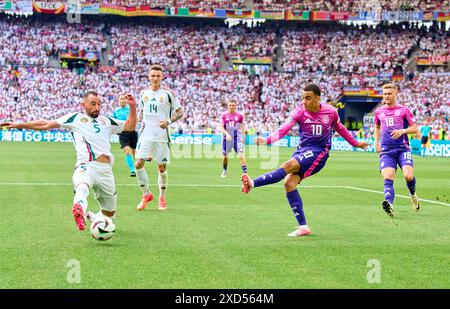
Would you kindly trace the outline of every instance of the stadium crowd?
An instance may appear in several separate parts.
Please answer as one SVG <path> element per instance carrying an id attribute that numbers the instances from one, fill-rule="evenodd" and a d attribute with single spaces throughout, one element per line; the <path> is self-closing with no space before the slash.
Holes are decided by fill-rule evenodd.
<path id="1" fill-rule="evenodd" d="M 44 22 L 1 18 L 0 23 L 0 65 L 17 64 L 26 66 L 31 65 L 45 66 L 48 62 L 48 56 L 58 56 L 58 54 L 63 52 L 82 56 L 88 51 L 93 51 L 100 52 L 106 49 L 107 43 L 104 35 L 102 31 L 104 24 L 98 23 L 92 24 L 88 22 L 77 24 L 78 23 Z"/>
<path id="2" fill-rule="evenodd" d="M 31 22 L 20 20 L 8 21 L 1 18 L 0 83 L 0 120 L 26 121 L 41 118 L 55 118 L 78 109 L 81 95 L 86 89 L 95 88 L 103 95 L 103 111 L 110 115 L 117 106 L 117 95 L 126 91 L 138 95 L 140 89 L 148 86 L 147 73 L 149 64 L 160 63 L 169 71 L 164 83 L 177 92 L 185 113 L 183 120 L 175 124 L 175 130 L 186 132 L 202 130 L 217 130 L 220 115 L 225 109 L 225 102 L 232 97 L 237 101 L 239 109 L 245 111 L 248 128 L 253 132 L 257 131 L 265 132 L 274 130 L 300 100 L 300 90 L 306 83 L 313 82 L 319 84 L 324 93 L 322 97 L 323 102 L 336 100 L 345 86 L 364 87 L 377 87 L 382 83 L 373 72 L 400 73 L 405 70 L 406 61 L 414 55 L 448 55 L 449 34 L 430 31 L 422 35 L 410 29 L 399 29 L 395 27 L 360 30 L 337 27 L 333 30 L 316 27 L 301 29 L 281 28 L 283 54 L 281 63 L 284 71 L 293 71 L 292 73 L 272 72 L 253 75 L 246 72 L 220 72 L 220 49 L 225 57 L 256 55 L 277 57 L 278 41 L 277 31 L 216 28 L 212 26 L 199 27 L 158 25 L 154 26 L 135 25 L 129 28 L 117 23 L 106 29 L 103 23 L 86 23 L 79 25 Z M 412 72 L 404 81 L 397 82 L 401 90 L 400 103 L 409 105 L 420 122 L 429 121 L 435 126 L 446 126 L 449 133 L 450 97 L 450 76 L 443 67 L 437 74 Z M 109 36 L 111 41 L 110 64 L 115 67 L 111 70 L 87 70 L 83 73 L 48 66 L 49 57 L 67 49 L 80 50 L 93 49 L 105 51 Z"/>
<path id="3" fill-rule="evenodd" d="M 315 11 L 345 11 L 350 12 L 383 10 L 394 11 L 430 11 L 439 10 L 448 11 L 450 4 L 450 0 L 379 0 L 375 1 L 359 0 L 348 0 L 344 1 L 336 0 L 253 0 L 252 2 L 243 0 L 232 1 L 230 0 L 135 0 L 102 0 L 98 1 L 88 0 L 79 0 L 80 3 L 97 3 L 131 7 L 136 6 L 147 5 L 153 8 L 180 7 L 192 8 L 215 9 L 213 8 L 235 9 L 254 8 L 260 10 L 278 10 L 289 9 Z M 42 2 L 69 2 L 66 0 L 45 0 Z"/>
<path id="4" fill-rule="evenodd" d="M 236 1 L 226 0 L 173 0 L 104 0 L 100 1 L 95 1 L 104 4 L 133 7 L 136 6 L 147 5 L 153 8 L 179 7 L 190 8 L 215 9 L 213 8 L 240 9 L 245 7 L 245 0 L 238 0 Z M 95 2 L 91 0 L 81 0 L 80 3 L 90 3 Z"/>
<path id="5" fill-rule="evenodd" d="M 349 12 L 372 11 L 382 10 L 391 11 L 425 11 L 442 10 L 447 11 L 450 6 L 450 1 L 446 0 L 441 1 L 427 0 L 376 0 L 378 1 L 352 0 L 343 1 L 335 0 L 253 0 L 256 9 L 265 10 L 279 10 L 288 9 L 312 11 L 332 11 L 336 12 L 340 11 Z"/>
<path id="6" fill-rule="evenodd" d="M 249 56 L 267 56 L 271 57 L 275 56 L 278 46 L 276 33 L 272 30 L 257 29 L 239 28 L 232 28 L 219 31 L 218 36 L 225 50 L 225 55 L 228 57 L 237 57 L 245 59 Z"/>
<path id="7" fill-rule="evenodd" d="M 403 73 L 407 61 L 419 39 L 419 33 L 411 29 L 388 28 L 383 30 L 370 28 L 360 29 L 341 27 L 334 29 L 323 29 L 317 28 L 309 29 L 285 30 L 283 34 L 283 47 L 284 55 L 282 67 L 286 71 L 296 71 L 305 73 L 318 72 L 333 72 L 367 74 L 378 72 L 394 74 Z M 299 53 L 303 57 L 298 57 Z"/>
<path id="8" fill-rule="evenodd" d="M 437 56 L 446 57 L 450 57 L 450 37 L 448 32 L 431 32 L 424 34 L 420 41 L 419 48 L 420 48 L 418 56 L 423 57 Z"/>
<path id="9" fill-rule="evenodd" d="M 184 71 L 192 69 L 218 71 L 220 64 L 219 54 L 218 51 L 220 42 L 218 38 L 218 34 L 212 29 L 208 27 L 202 29 L 191 27 L 157 26 L 152 27 L 142 26 L 130 27 L 126 25 L 116 25 L 111 28 L 111 37 L 113 49 L 111 53 L 110 64 L 122 68 L 127 68 L 146 67 L 150 64 L 155 63 L 159 63 L 169 70 L 174 71 Z"/>
<path id="10" fill-rule="evenodd" d="M 282 73 L 270 73 L 257 76 L 252 76 L 242 72 L 220 73 L 169 73 L 164 83 L 176 92 L 185 111 L 185 117 L 174 127 L 178 131 L 188 132 L 211 129 L 217 130 L 220 113 L 225 110 L 225 104 L 228 99 L 235 99 L 240 110 L 245 111 L 248 129 L 269 132 L 278 127 L 300 100 L 300 90 L 306 83 L 313 82 L 319 84 L 323 91 L 322 101 L 326 102 L 338 98 L 344 85 L 348 85 L 349 77 L 340 75 L 306 75 Z M 136 95 L 149 84 L 145 72 L 139 74 L 130 71 L 106 72 L 93 72 L 80 75 L 72 71 L 52 68 L 36 68 L 22 69 L 17 72 L 12 72 L 2 68 L 0 72 L 2 87 L 0 91 L 0 119 L 7 119 L 25 121 L 43 118 L 55 118 L 78 109 L 82 92 L 90 88 L 96 89 L 102 94 L 104 102 L 102 109 L 104 113 L 109 114 L 117 107 L 117 95 L 128 91 Z M 412 80 L 399 82 L 400 91 L 399 102 L 410 107 L 420 123 L 429 120 L 434 125 L 449 126 L 450 104 L 450 76 L 420 74 Z M 373 78 L 372 85 L 380 82 Z M 358 80 L 354 79 L 353 85 L 358 85 Z"/>

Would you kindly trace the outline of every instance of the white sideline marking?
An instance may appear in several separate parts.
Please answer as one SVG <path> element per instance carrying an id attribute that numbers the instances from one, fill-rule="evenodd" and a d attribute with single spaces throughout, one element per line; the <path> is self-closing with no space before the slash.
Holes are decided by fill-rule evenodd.
<path id="1" fill-rule="evenodd" d="M 354 190 L 368 192 L 380 194 L 384 195 L 384 192 L 366 189 L 362 188 L 347 186 L 344 187 L 350 189 Z M 419 201 L 423 201 L 425 202 L 443 205 L 448 206 L 450 206 L 450 204 L 449 203 L 439 202 L 432 200 L 425 199 L 419 198 Z M 409 198 L 411 197 L 403 195 L 395 194 L 395 197 L 399 197 L 407 199 L 411 199 Z"/>
<path id="2" fill-rule="evenodd" d="M 360 191 L 379 194 L 384 195 L 384 193 L 380 191 L 373 190 L 362 188 L 350 186 L 343 186 L 319 185 L 315 186 L 307 185 L 302 185 L 301 188 L 323 188 L 346 189 Z M 73 186 L 73 184 L 69 183 L 0 183 L 0 186 Z M 170 184 L 171 187 L 231 187 L 240 188 L 242 185 L 226 184 Z M 440 202 L 432 200 L 425 199 L 419 198 L 419 201 L 425 202 L 447 206 L 450 206 L 449 203 Z M 137 186 L 137 184 L 116 184 L 116 186 Z M 396 194 L 396 197 L 404 198 L 405 199 L 411 198 L 408 196 Z M 278 188 L 282 188 L 285 186 L 277 185 L 271 185 L 267 187 Z M 154 183 L 149 185 L 155 185 Z"/>

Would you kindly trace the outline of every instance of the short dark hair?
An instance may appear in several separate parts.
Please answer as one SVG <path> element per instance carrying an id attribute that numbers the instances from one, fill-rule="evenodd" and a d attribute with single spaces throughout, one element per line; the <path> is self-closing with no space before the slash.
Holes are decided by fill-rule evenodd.
<path id="1" fill-rule="evenodd" d="M 84 93 L 83 98 L 84 99 L 85 99 L 90 95 L 99 96 L 99 93 L 95 90 L 93 89 L 89 89 Z"/>
<path id="2" fill-rule="evenodd" d="M 309 84 L 302 90 L 307 91 L 312 91 L 315 95 L 319 96 L 321 95 L 321 91 L 318 85 L 316 84 Z"/>
<path id="3" fill-rule="evenodd" d="M 149 70 L 149 71 L 153 70 L 160 71 L 162 72 L 163 70 L 162 66 L 157 64 L 154 64 L 153 66 L 152 64 Z"/>

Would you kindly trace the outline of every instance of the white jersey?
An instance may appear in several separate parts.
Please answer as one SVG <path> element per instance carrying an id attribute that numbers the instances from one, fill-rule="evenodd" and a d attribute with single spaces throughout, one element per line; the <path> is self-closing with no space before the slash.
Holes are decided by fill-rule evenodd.
<path id="1" fill-rule="evenodd" d="M 156 91 L 151 90 L 151 88 L 145 88 L 140 94 L 139 114 L 143 115 L 141 130 L 139 139 L 144 140 L 158 142 L 170 142 L 169 132 L 168 129 L 160 129 L 160 122 L 169 120 L 172 114 L 181 106 L 172 91 L 165 88 L 161 88 Z"/>
<path id="2" fill-rule="evenodd" d="M 124 128 L 125 121 L 114 119 L 109 117 L 101 116 L 95 119 L 85 114 L 79 113 L 71 113 L 57 119 L 56 121 L 60 126 L 61 128 L 68 129 L 72 134 L 74 146 L 77 154 L 77 161 L 76 166 L 85 163 L 96 160 L 99 156 L 104 155 L 108 156 L 113 164 L 113 157 L 111 150 L 110 136 L 122 132 Z"/>

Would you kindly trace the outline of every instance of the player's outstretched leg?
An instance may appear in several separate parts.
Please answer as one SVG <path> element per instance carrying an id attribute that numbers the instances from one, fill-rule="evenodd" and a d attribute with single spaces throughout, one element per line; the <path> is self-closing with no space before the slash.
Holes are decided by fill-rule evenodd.
<path id="1" fill-rule="evenodd" d="M 243 173 L 241 177 L 242 185 L 242 192 L 247 193 L 249 193 L 252 188 L 257 187 L 263 186 L 279 182 L 280 181 L 285 178 L 286 174 L 286 171 L 281 167 L 271 172 L 259 176 L 253 180 L 245 173 Z"/>
<path id="2" fill-rule="evenodd" d="M 144 210 L 149 202 L 153 199 L 153 194 L 149 191 L 148 180 L 148 176 L 146 172 L 144 167 L 140 168 L 136 166 L 136 173 L 138 181 L 139 184 L 142 191 L 142 197 L 140 202 L 137 207 L 138 210 Z"/>
<path id="3" fill-rule="evenodd" d="M 88 205 L 87 199 L 89 194 L 89 186 L 85 183 L 80 183 L 75 190 L 75 194 L 73 202 L 72 212 L 77 226 L 79 230 L 85 230 L 85 225 L 86 213 Z"/>
<path id="4" fill-rule="evenodd" d="M 242 186 L 241 191 L 244 193 L 249 193 L 252 188 L 254 187 L 254 183 L 253 181 L 248 174 L 244 173 L 243 173 L 241 177 Z"/>

